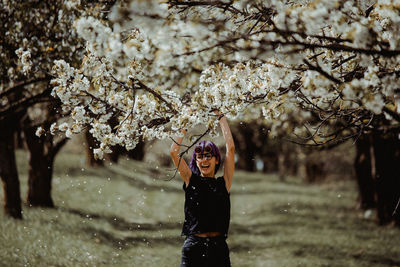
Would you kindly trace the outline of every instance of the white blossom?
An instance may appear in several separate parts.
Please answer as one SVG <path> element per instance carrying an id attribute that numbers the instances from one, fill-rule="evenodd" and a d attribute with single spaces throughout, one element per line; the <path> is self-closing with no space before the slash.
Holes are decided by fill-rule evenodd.
<path id="1" fill-rule="evenodd" d="M 41 134 L 42 136 L 45 132 L 45 131 L 41 126 L 39 127 L 38 127 L 35 133 L 36 136 L 41 137 Z"/>
<path id="2" fill-rule="evenodd" d="M 32 67 L 31 55 L 30 51 L 24 51 L 23 48 L 20 48 L 15 51 L 15 52 L 21 61 L 21 63 L 23 67 L 22 72 L 27 75 L 31 71 Z"/>
<path id="3" fill-rule="evenodd" d="M 383 49 L 397 50 L 400 43 L 400 18 L 397 2 L 378 0 L 371 13 L 367 18 L 357 1 L 324 0 L 306 1 L 289 1 L 271 0 L 260 3 L 271 9 L 272 24 L 258 22 L 251 17 L 252 12 L 258 12 L 256 5 L 250 1 L 234 1 L 235 10 L 222 10 L 214 6 L 191 8 L 182 11 L 159 1 L 131 0 L 123 6 L 114 5 L 107 23 L 91 16 L 83 16 L 74 23 L 77 34 L 86 41 L 85 58 L 77 68 L 62 60 L 55 61 L 53 70 L 56 75 L 52 95 L 57 97 L 63 102 L 63 110 L 71 112 L 70 123 L 58 125 L 58 129 L 71 135 L 83 129 L 86 124 L 91 128 L 90 133 L 101 143 L 94 153 L 101 159 L 111 145 L 120 144 L 129 149 L 135 148 L 140 136 L 149 140 L 167 138 L 183 128 L 189 128 L 203 123 L 216 135 L 217 124 L 213 110 L 217 109 L 231 119 L 249 120 L 262 118 L 271 125 L 272 134 L 290 129 L 290 120 L 300 126 L 312 118 L 311 110 L 329 114 L 346 110 L 361 110 L 376 114 L 382 114 L 382 110 L 389 105 L 395 106 L 398 113 L 400 101 L 395 92 L 399 86 L 398 71 L 400 57 L 374 57 Z M 352 72 L 362 73 L 356 77 L 349 78 Z M 112 119 L 118 121 L 116 126 L 109 126 Z M 301 134 L 301 128 L 295 127 L 296 134 Z M 23 50 L 17 50 L 22 58 Z"/>

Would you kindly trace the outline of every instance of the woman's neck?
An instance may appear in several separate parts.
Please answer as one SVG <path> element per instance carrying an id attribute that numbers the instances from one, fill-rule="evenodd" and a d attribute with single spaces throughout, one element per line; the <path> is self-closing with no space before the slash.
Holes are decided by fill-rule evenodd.
<path id="1" fill-rule="evenodd" d="M 201 177 L 208 178 L 215 178 L 215 175 L 211 176 L 205 176 L 202 174 L 200 174 Z"/>

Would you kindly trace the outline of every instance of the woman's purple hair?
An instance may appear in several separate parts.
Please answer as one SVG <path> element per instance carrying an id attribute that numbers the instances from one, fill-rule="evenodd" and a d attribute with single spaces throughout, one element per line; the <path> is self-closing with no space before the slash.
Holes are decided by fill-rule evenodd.
<path id="1" fill-rule="evenodd" d="M 203 140 L 196 144 L 193 150 L 192 158 L 190 162 L 189 167 L 193 173 L 197 174 L 195 175 L 200 175 L 200 171 L 197 166 L 196 161 L 196 149 L 200 148 L 201 149 L 201 153 L 204 153 L 205 148 L 208 147 L 211 149 L 211 154 L 216 157 L 217 162 L 218 162 L 216 165 L 214 175 L 218 170 L 221 164 L 221 158 L 219 150 L 217 146 L 212 142 Z"/>

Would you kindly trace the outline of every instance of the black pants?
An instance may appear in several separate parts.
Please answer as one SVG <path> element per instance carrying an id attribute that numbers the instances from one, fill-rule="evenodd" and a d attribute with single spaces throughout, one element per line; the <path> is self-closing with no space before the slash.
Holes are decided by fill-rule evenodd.
<path id="1" fill-rule="evenodd" d="M 191 236 L 186 237 L 184 244 L 182 248 L 182 256 L 181 267 L 230 267 L 229 249 L 226 241 L 226 237 L 221 236 L 213 237 L 200 237 L 191 235 Z"/>

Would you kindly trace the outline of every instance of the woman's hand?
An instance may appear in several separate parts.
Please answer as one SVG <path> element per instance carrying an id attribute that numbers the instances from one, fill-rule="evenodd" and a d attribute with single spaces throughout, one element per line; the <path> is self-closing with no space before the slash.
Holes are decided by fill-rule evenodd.
<path id="1" fill-rule="evenodd" d="M 220 120 L 223 116 L 224 118 L 224 114 L 217 109 L 213 110 L 213 112 L 218 116 L 218 120 Z"/>

